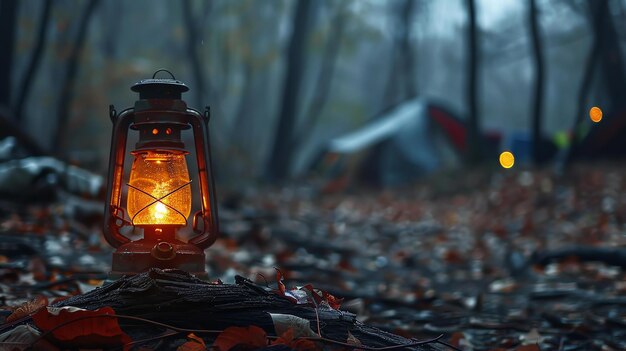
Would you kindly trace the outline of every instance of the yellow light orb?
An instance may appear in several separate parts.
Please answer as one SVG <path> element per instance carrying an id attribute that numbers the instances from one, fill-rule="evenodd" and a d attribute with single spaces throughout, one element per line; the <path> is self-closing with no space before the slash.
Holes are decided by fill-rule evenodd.
<path id="1" fill-rule="evenodd" d="M 589 114 L 591 120 L 596 123 L 600 122 L 602 119 L 603 114 L 601 109 L 598 107 L 595 106 L 590 109 Z"/>
<path id="2" fill-rule="evenodd" d="M 514 156 L 511 152 L 507 151 L 505 151 L 500 154 L 499 159 L 500 164 L 502 167 L 507 169 L 513 167 L 515 159 L 514 160 Z"/>

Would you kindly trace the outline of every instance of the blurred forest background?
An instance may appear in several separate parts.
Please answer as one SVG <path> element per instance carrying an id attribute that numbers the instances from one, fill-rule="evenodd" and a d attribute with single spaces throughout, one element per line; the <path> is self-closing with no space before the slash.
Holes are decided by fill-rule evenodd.
<path id="1" fill-rule="evenodd" d="M 595 160 L 626 155 L 626 0 L 0 0 L 0 308 L 0 318 L 39 292 L 51 298 L 85 294 L 108 277 L 112 250 L 102 237 L 104 180 L 111 142 L 110 103 L 119 111 L 132 106 L 138 97 L 129 87 L 164 67 L 191 88 L 182 98 L 199 111 L 211 105 L 211 146 L 219 200 L 220 239 L 206 252 L 209 277 L 232 283 L 238 273 L 267 286 L 279 267 L 289 287 L 310 284 L 347 299 L 343 307 L 371 325 L 410 337 L 430 337 L 454 333 L 451 343 L 474 350 L 511 350 L 540 343 L 542 350 L 626 350 L 626 163 Z M 500 169 L 498 155 L 507 149 L 515 155 L 514 169 Z M 602 118 L 589 119 L 594 106 L 603 110 Z M 196 164 L 189 159 L 191 175 Z"/>
<path id="2" fill-rule="evenodd" d="M 586 116 L 591 105 L 602 107 L 606 121 L 619 119 L 626 101 L 623 48 L 626 41 L 626 1 L 611 0 L 437 0 L 367 0 L 169 1 L 147 0 L 2 0 L 0 11 L 0 104 L 2 108 L 2 134 L 16 135 L 34 153 L 54 155 L 102 174 L 106 169 L 110 139 L 109 103 L 120 109 L 132 106 L 136 96 L 128 88 L 160 68 L 168 68 L 192 89 L 183 99 L 198 110 L 209 104 L 212 109 L 212 145 L 219 183 L 253 181 L 267 176 L 278 181 L 306 174 L 332 139 L 359 129 L 414 98 L 440 106 L 463 123 L 469 143 L 461 151 L 464 164 L 497 163 L 497 152 L 515 147 L 518 163 L 541 163 L 560 153 L 553 150 L 569 148 L 574 129 L 583 140 L 592 123 Z M 497 142 L 489 147 L 480 146 L 484 135 L 495 135 Z M 568 152 L 561 152 L 561 159 L 567 159 Z"/>

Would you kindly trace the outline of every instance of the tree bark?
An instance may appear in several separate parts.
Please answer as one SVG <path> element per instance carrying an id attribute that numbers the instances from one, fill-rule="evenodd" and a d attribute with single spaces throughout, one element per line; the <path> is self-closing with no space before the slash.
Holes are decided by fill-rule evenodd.
<path id="1" fill-rule="evenodd" d="M 311 0 L 301 0 L 296 2 L 293 20 L 293 27 L 286 58 L 286 72 L 284 78 L 282 97 L 282 101 L 277 128 L 266 172 L 268 178 L 275 181 L 285 180 L 289 175 L 293 155 L 292 134 L 297 117 L 302 75 L 306 60 L 305 54 L 309 28 Z"/>
<path id="2" fill-rule="evenodd" d="M 297 147 L 302 146 L 311 134 L 310 133 L 314 126 L 316 121 L 325 107 L 331 87 L 338 54 L 340 49 L 345 27 L 346 17 L 346 8 L 347 2 L 344 0 L 339 4 L 328 35 L 329 37 L 325 46 L 320 70 L 314 90 L 313 96 L 303 120 L 292 139 L 292 143 Z"/>
<path id="3" fill-rule="evenodd" d="M 52 148 L 57 155 L 60 153 L 65 135 L 66 125 L 69 120 L 71 111 L 70 107 L 74 97 L 74 92 L 76 77 L 80 61 L 80 55 L 83 49 L 88 30 L 91 17 L 100 0 L 90 0 L 85 7 L 81 15 L 74 42 L 66 66 L 66 72 L 61 87 L 60 97 L 58 102 L 57 115 L 57 124 L 53 136 L 53 143 Z"/>
<path id="4" fill-rule="evenodd" d="M 16 23 L 19 8 L 17 0 L 0 0 L 0 46 L 2 49 L 2 53 L 0 56 L 0 105 L 11 106 L 11 84 L 13 68 L 13 63 L 15 47 Z"/>
<path id="5" fill-rule="evenodd" d="M 46 36 L 52 5 L 52 0 L 45 0 L 39 22 L 39 28 L 34 49 L 32 54 L 24 77 L 22 80 L 14 109 L 16 118 L 20 122 L 22 119 L 24 104 L 28 97 L 31 88 L 34 82 L 36 74 L 45 51 L 45 47 L 47 42 Z"/>
<path id="6" fill-rule="evenodd" d="M 467 70 L 468 74 L 466 84 L 466 97 L 469 111 L 467 127 L 468 131 L 468 137 L 466 149 L 467 165 L 476 165 L 482 161 L 482 145 L 480 133 L 479 107 L 478 104 L 478 76 L 479 54 L 477 31 L 477 20 L 475 0 L 466 0 L 466 4 L 468 12 L 467 47 Z"/>
<path id="7" fill-rule="evenodd" d="M 532 123 L 531 127 L 532 133 L 532 150 L 533 160 L 536 166 L 543 163 L 542 146 L 542 115 L 544 88 L 544 71 L 543 48 L 542 40 L 538 22 L 538 12 L 536 0 L 529 0 L 529 23 L 535 68 L 534 100 L 532 110 Z"/>

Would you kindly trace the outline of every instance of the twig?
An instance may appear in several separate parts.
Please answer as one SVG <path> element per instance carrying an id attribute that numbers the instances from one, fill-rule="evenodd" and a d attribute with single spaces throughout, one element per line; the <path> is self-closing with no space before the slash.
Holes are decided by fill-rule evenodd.
<path id="1" fill-rule="evenodd" d="M 147 342 L 155 340 L 162 339 L 179 334 L 181 333 L 177 331 L 171 331 L 168 333 L 160 334 L 160 335 L 148 338 L 146 338 L 130 342 L 124 345 L 123 346 L 124 349 L 133 345 L 146 343 Z"/>

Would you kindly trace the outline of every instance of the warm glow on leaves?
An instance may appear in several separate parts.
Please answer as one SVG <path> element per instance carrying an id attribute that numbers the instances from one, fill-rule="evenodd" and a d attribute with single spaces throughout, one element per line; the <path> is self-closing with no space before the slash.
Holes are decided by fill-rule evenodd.
<path id="1" fill-rule="evenodd" d="M 504 168 L 508 168 L 506 169 L 513 167 L 515 160 L 514 156 L 510 151 L 505 151 L 500 154 L 499 159 L 500 165 Z"/>
<path id="2" fill-rule="evenodd" d="M 596 123 L 600 122 L 602 120 L 603 114 L 602 110 L 598 107 L 595 106 L 590 109 L 589 114 L 591 120 Z"/>

